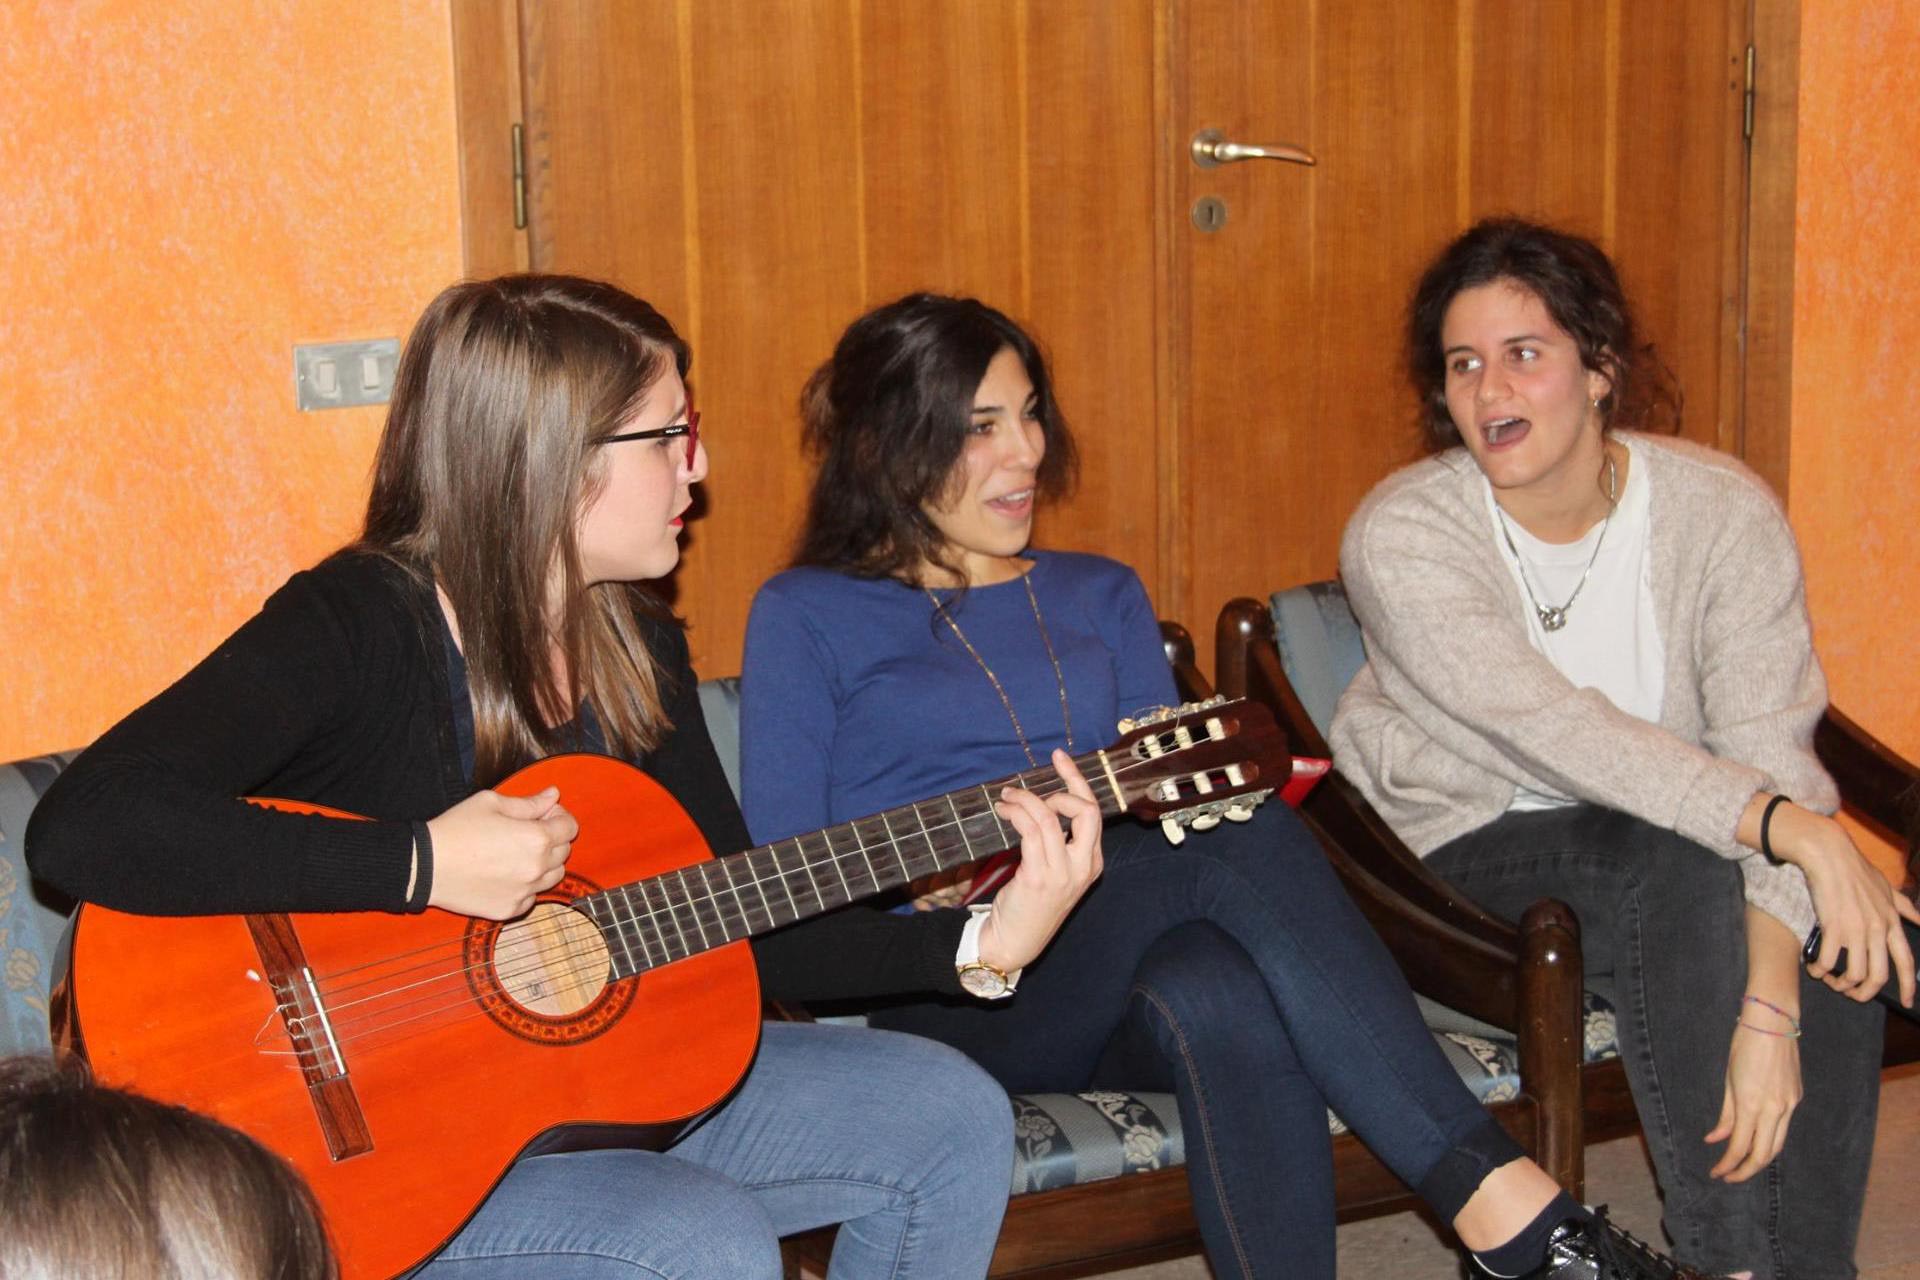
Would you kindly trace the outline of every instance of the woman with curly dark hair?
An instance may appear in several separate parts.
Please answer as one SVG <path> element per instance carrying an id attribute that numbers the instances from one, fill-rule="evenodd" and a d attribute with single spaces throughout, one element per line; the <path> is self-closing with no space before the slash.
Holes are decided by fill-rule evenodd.
<path id="1" fill-rule="evenodd" d="M 1838 795 L 1811 748 L 1827 689 L 1813 652 L 1796 545 L 1774 495 L 1738 462 L 1696 445 L 1637 432 L 1669 410 L 1611 263 L 1591 241 L 1510 218 L 1480 223 L 1445 249 L 1423 275 L 1410 306 L 1407 355 L 1432 456 L 1390 477 L 1367 498 L 1346 528 L 1340 567 L 1369 652 L 1331 726 L 1336 763 L 1413 849 L 1487 908 L 1512 918 L 1543 895 L 1567 900 L 1581 919 L 1588 973 L 1613 989 L 1624 1061 L 1664 1193 L 1667 1229 L 1689 1264 L 1768 1279 L 1849 1277 L 1874 1128 L 1881 1011 L 1860 1004 L 1894 976 L 1904 1002 L 1913 997 L 1913 959 L 1899 921 L 1920 916 L 1860 854 L 1832 815 Z M 1805 971 L 1798 953 L 1817 921 L 1825 942 Z M 1832 972 L 1840 948 L 1852 957 L 1845 977 Z"/>

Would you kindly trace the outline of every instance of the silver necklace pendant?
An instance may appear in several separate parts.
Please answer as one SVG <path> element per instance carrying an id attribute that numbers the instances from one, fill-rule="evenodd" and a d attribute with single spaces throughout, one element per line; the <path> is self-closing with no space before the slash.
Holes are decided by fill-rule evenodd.
<path id="1" fill-rule="evenodd" d="M 1566 623 L 1567 616 L 1565 607 L 1541 607 L 1536 605 L 1536 612 L 1543 628 L 1546 632 L 1556 632 L 1562 629 Z"/>

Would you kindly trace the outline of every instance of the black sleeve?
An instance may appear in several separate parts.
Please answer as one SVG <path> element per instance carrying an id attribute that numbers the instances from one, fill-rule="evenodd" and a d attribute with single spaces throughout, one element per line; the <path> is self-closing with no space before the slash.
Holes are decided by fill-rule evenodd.
<path id="1" fill-rule="evenodd" d="M 33 812 L 25 842 L 33 873 L 73 897 L 122 910 L 159 914 L 404 908 L 413 831 L 408 821 L 356 821 L 270 811 L 237 798 L 258 792 L 321 749 L 377 667 L 394 659 L 355 642 L 378 628 L 345 616 L 309 572 L 281 587 L 258 614 L 185 676 L 108 731 L 61 775 Z"/>
<path id="2" fill-rule="evenodd" d="M 958 909 L 900 914 L 855 904 L 764 934 L 753 942 L 766 996 L 796 1002 L 870 998 L 926 992 L 960 994 L 954 960 L 967 913 Z M 751 839 L 708 733 L 683 633 L 672 623 L 653 622 L 648 640 L 662 667 L 661 701 L 674 729 L 645 761 L 645 767 L 692 816 L 716 857 L 751 847 Z"/>

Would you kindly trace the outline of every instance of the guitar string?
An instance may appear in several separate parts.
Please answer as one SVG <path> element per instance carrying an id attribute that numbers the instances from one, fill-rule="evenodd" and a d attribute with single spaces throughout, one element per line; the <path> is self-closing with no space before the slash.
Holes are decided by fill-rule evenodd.
<path id="1" fill-rule="evenodd" d="M 816 869 L 832 866 L 838 879 L 847 884 L 848 878 L 840 864 L 858 854 L 867 864 L 872 875 L 870 852 L 884 846 L 859 843 L 852 851 L 835 851 L 830 837 L 823 833 L 811 833 L 822 836 L 829 856 L 823 859 L 810 858 L 799 838 L 795 838 L 796 851 L 805 859 L 796 867 L 781 867 L 777 850 L 772 844 L 743 852 L 748 855 L 765 851 L 773 865 L 771 874 L 762 875 L 748 856 L 742 863 L 754 874 L 749 886 L 761 897 L 760 911 L 768 917 L 770 928 L 777 910 L 764 888 L 769 881 L 777 881 L 791 902 L 794 898 L 790 882 L 797 873 L 806 872 L 808 884 L 801 889 L 802 896 L 824 904 L 826 896 L 821 890 L 813 873 Z M 701 932 L 709 921 L 723 935 L 730 930 L 722 904 L 728 895 L 735 897 L 738 917 L 752 929 L 751 917 L 754 909 L 745 905 L 740 892 L 742 887 L 730 878 L 725 889 L 715 889 L 709 882 L 703 891 L 688 892 L 684 898 L 677 900 L 663 896 L 662 905 L 659 909 L 645 903 L 644 916 L 653 924 L 660 951 L 669 957 L 667 964 L 697 953 L 700 949 L 688 948 L 685 955 L 676 957 L 671 955 L 671 941 L 665 929 L 660 927 L 660 917 L 664 913 L 685 942 L 687 935 L 673 909 L 684 906 L 693 913 L 696 932 Z M 917 811 L 920 805 L 935 803 L 943 796 L 899 808 L 914 808 L 921 830 L 917 835 L 924 835 L 929 851 L 938 856 L 965 847 L 971 852 L 971 843 L 961 829 L 962 846 L 951 843 L 951 833 L 969 821 L 993 820 L 1004 838 L 1006 824 L 995 815 L 989 806 L 951 821 L 943 818 L 930 825 Z M 390 968 L 356 983 L 340 984 L 339 978 L 381 965 L 390 965 L 393 961 L 428 955 L 436 950 L 443 952 L 464 948 L 464 939 L 455 940 L 377 960 L 318 977 L 315 982 L 323 988 L 322 995 L 336 996 L 376 981 L 391 980 L 394 972 Z M 628 910 L 625 915 L 614 920 L 614 924 L 639 926 L 643 913 L 632 910 L 632 894 L 626 891 L 636 886 L 627 885 L 591 895 L 602 899 L 613 909 L 612 893 L 618 892 L 627 900 Z M 1040 796 L 1056 794 L 1065 787 L 1054 774 L 1027 788 Z M 458 977 L 475 969 L 489 966 L 492 962 L 486 961 L 469 969 L 432 971 L 423 981 L 433 981 L 449 977 Z M 568 959 L 593 954 L 598 948 L 592 944 L 604 940 L 604 930 L 596 927 L 595 935 L 583 949 L 576 949 Z M 1124 775 L 1151 764 L 1156 757 L 1149 757 L 1121 764 L 1115 775 Z M 903 857 L 902 848 L 907 841 L 895 838 L 890 833 L 884 838 L 885 846 L 898 857 Z M 852 828 L 856 843 L 860 838 L 857 825 L 885 815 L 872 815 L 843 825 Z M 683 889 L 685 885 L 684 872 L 724 860 L 713 859 L 674 869 L 683 873 Z M 503 979 L 514 979 L 539 970 L 537 965 L 522 972 L 503 971 Z M 880 891 L 880 885 L 869 888 L 863 885 L 860 891 L 851 895 L 848 901 Z M 907 867 L 903 860 L 901 872 L 910 879 L 926 872 Z M 366 998 L 375 999 L 406 987 L 381 990 Z M 944 846 L 937 844 L 931 837 L 945 834 L 949 839 Z M 331 1010 L 351 1007 L 351 1003 L 328 1006 Z M 648 967 L 659 967 L 648 953 Z M 583 898 L 572 904 L 563 904 L 577 909 Z M 702 914 L 701 907 L 712 907 L 711 912 Z M 661 877 L 650 877 L 644 884 L 656 881 Z M 984 797 L 989 783 L 980 787 Z M 854 879 L 860 878 L 856 867 Z M 905 854 L 917 858 L 923 855 Z M 426 968 L 424 963 L 414 968 Z M 530 938 L 525 942 L 537 944 Z M 1175 747 L 1175 753 L 1184 749 Z M 1116 806 L 1120 799 L 1116 793 Z M 703 883 L 708 878 L 702 874 Z"/>
<path id="2" fill-rule="evenodd" d="M 456 999 L 430 1008 L 420 1010 L 404 1018 L 393 1020 L 383 1021 L 372 1027 L 353 1031 L 345 1036 L 339 1034 L 338 1027 L 343 1022 L 348 1025 L 356 1025 L 352 1019 L 335 1019 L 336 1033 L 332 1039 L 334 1044 L 338 1045 L 380 1034 L 434 1015 L 452 1010 L 462 1010 L 462 1016 L 470 1016 L 482 1011 L 469 997 L 467 992 L 462 990 Z M 719 892 L 710 892 L 705 895 L 689 894 L 683 904 L 668 902 L 668 908 L 679 905 L 685 905 L 694 911 L 698 920 L 698 910 L 701 905 L 711 905 L 714 909 L 713 919 L 716 927 L 724 932 L 725 924 L 719 908 L 720 896 Z M 659 911 L 649 907 L 647 913 L 652 920 L 656 933 L 656 940 L 661 952 L 669 957 L 667 963 L 672 963 L 703 952 L 689 948 L 686 954 L 678 957 L 672 955 L 665 930 L 660 928 L 658 917 Z M 1164 752 L 1161 757 L 1137 757 L 1122 764 L 1116 773 L 1121 774 L 1133 773 L 1136 769 L 1146 767 L 1169 754 L 1176 754 L 1189 748 L 1176 745 L 1171 752 Z M 950 852 L 958 848 L 951 843 L 951 830 L 959 824 L 944 821 L 929 827 L 921 816 L 918 818 L 925 833 L 929 838 L 937 832 L 946 833 L 949 839 L 948 849 Z M 774 918 L 775 910 L 764 891 L 764 880 L 756 878 L 755 885 L 762 898 L 761 909 L 767 916 L 770 923 Z M 466 969 L 447 971 L 414 985 L 418 986 L 437 981 L 457 980 L 472 970 Z M 779 867 L 776 853 L 774 859 L 775 878 L 783 881 L 783 889 L 792 901 L 793 896 L 791 888 L 785 883 L 795 872 Z M 1064 784 L 1059 784 L 1055 777 L 1054 784 L 1050 785 L 1043 781 L 1032 789 L 1041 795 L 1053 794 L 1063 789 Z M 576 949 L 571 957 L 562 954 L 561 959 L 576 959 L 585 954 L 598 954 L 601 948 L 590 945 L 584 949 Z M 639 927 L 641 918 L 639 914 L 629 910 L 625 920 L 618 923 Z M 741 919 L 751 927 L 751 909 L 737 903 L 741 913 Z M 354 1003 L 367 1003 L 394 994 L 395 990 L 376 994 Z M 829 842 L 829 853 L 833 855 L 829 860 L 837 863 L 839 860 L 852 855 L 846 853 L 832 854 L 832 848 Z M 687 939 L 686 933 L 676 918 L 673 922 L 676 930 L 681 934 L 683 946 Z M 812 868 L 824 864 L 818 863 L 803 863 L 799 870 L 811 872 Z M 813 899 L 824 901 L 816 883 L 813 887 Z M 990 815 L 990 810 L 984 810 L 971 816 L 976 820 Z M 430 994 L 413 1001 L 416 1005 L 435 997 Z M 930 851 L 938 852 L 938 848 L 930 838 L 927 842 Z M 368 1016 L 375 1016 L 379 1013 L 391 1013 L 396 1011 L 395 1010 L 370 1011 Z M 596 934 L 600 937 L 604 937 L 597 922 L 594 922 Z M 290 1056 L 302 1056 L 299 1050 L 292 1050 Z M 853 852 L 865 854 L 865 846 Z M 649 967 L 661 967 L 652 963 L 649 955 Z M 320 1051 L 315 1049 L 308 1051 L 317 1056 Z M 292 1021 L 300 1021 L 297 1012 Z M 376 962 L 358 968 L 368 968 Z M 704 862 L 690 865 L 703 866 Z M 330 1015 L 338 1010 L 329 1009 Z M 487 967 L 483 964 L 472 968 Z M 1004 823 L 1000 824 L 1004 833 Z M 592 981 L 600 981 L 596 976 Z M 710 946 L 702 950 L 711 950 Z M 282 1002 L 283 1011 L 286 1002 Z M 809 873 L 809 880 L 814 879 Z M 895 853 L 900 852 L 896 846 Z M 803 887 L 802 894 L 807 893 Z M 923 801 L 918 803 L 923 804 L 929 802 Z M 803 855 L 806 851 L 801 847 Z M 696 922 L 696 930 L 700 927 Z M 751 870 L 751 863 L 747 864 Z"/>
<path id="3" fill-rule="evenodd" d="M 701 932 L 709 921 L 724 938 L 730 932 L 721 904 L 726 894 L 733 894 L 740 921 L 752 929 L 753 908 L 747 907 L 741 899 L 741 886 L 732 883 L 730 876 L 726 890 L 716 890 L 708 883 L 706 893 L 690 892 L 679 902 L 663 897 L 663 907 L 656 908 L 642 902 L 646 907 L 644 913 L 635 909 L 630 890 L 633 886 L 619 886 L 621 898 L 626 900 L 624 913 L 613 897 L 614 889 L 595 895 L 607 904 L 613 925 L 623 929 L 641 930 L 643 919 L 652 926 L 655 947 L 672 963 L 712 949 L 712 943 L 697 949 L 687 946 L 689 935 L 674 912 L 674 908 L 685 907 L 691 914 L 696 932 Z M 481 1010 L 463 985 L 456 999 L 411 1014 L 399 1020 L 382 1022 L 370 1027 L 360 1026 L 367 1018 L 399 1012 L 409 1007 L 404 1004 L 398 1009 L 371 1010 L 360 1019 L 342 1015 L 357 1006 L 391 998 L 417 988 L 450 981 L 458 982 L 472 972 L 494 966 L 496 961 L 486 960 L 474 965 L 431 973 L 417 981 L 396 987 L 390 987 L 339 1005 L 322 1004 L 337 1030 L 332 1040 L 334 1044 L 343 1044 L 382 1033 L 435 1014 L 464 1008 L 469 1016 Z M 828 857 L 820 860 L 805 860 L 796 868 L 783 868 L 779 862 L 779 854 L 770 846 L 762 846 L 773 860 L 773 874 L 762 877 L 749 858 L 742 862 L 755 875 L 751 886 L 761 899 L 760 909 L 771 925 L 778 912 L 765 887 L 768 880 L 778 880 L 783 892 L 797 905 L 791 878 L 797 872 L 807 873 L 807 884 L 801 887 L 800 896 L 809 898 L 809 904 L 825 902 L 826 898 L 812 873 L 816 869 L 832 864 L 836 876 L 844 881 L 847 876 L 839 864 L 845 859 L 856 856 L 866 857 L 873 847 L 861 843 L 851 851 L 836 852 L 830 839 L 826 840 Z M 918 806 L 932 801 L 922 801 L 902 808 L 913 809 L 922 830 L 913 834 L 924 839 L 928 850 L 938 858 L 942 853 L 955 852 L 962 847 L 972 848 L 962 828 L 965 822 L 992 818 L 1005 835 L 1005 824 L 990 807 L 956 820 L 942 820 L 929 825 L 918 811 Z M 570 945 L 556 953 L 549 951 L 528 968 L 515 971 L 497 971 L 497 980 L 507 986 L 556 963 L 570 963 L 585 957 L 612 953 L 605 945 L 605 928 L 587 912 L 592 923 L 591 934 L 583 940 L 584 945 Z M 361 982 L 341 987 L 329 979 L 388 964 L 393 960 L 425 956 L 435 950 L 465 950 L 462 939 L 353 967 L 317 981 L 323 997 L 353 989 L 384 978 L 390 980 L 393 975 L 390 970 Z M 1178 754 L 1198 743 L 1183 747 L 1176 744 L 1159 755 L 1134 756 L 1124 761 L 1114 770 L 1116 776 L 1122 777 Z M 1066 789 L 1055 774 L 1027 788 L 1043 798 Z M 669 934 L 659 918 L 664 911 L 686 950 L 684 955 L 674 956 Z M 291 1007 L 290 1022 L 298 1023 L 303 1020 L 296 1003 L 281 1000 L 278 1008 L 285 1017 Z M 636 938 L 648 960 L 647 969 L 662 967 L 654 962 L 644 932 Z M 538 951 L 539 943 L 532 939 L 518 939 L 509 944 L 519 949 L 532 948 Z M 1155 737 L 1167 737 L 1188 722 L 1176 719 Z M 896 856 L 902 856 L 901 841 L 891 838 L 890 831 L 888 842 Z M 416 1005 L 436 998 L 437 993 L 427 992 L 410 1003 Z M 683 887 L 685 889 L 684 872 L 709 863 L 701 862 L 677 869 L 683 873 Z M 936 834 L 947 837 L 944 848 L 933 839 Z M 796 849 L 806 858 L 806 849 L 796 839 Z M 954 844 L 952 836 L 957 829 L 961 837 L 961 844 Z M 578 911 L 581 899 L 572 904 L 562 904 Z M 1091 763 L 1099 752 L 1086 757 L 1086 763 Z M 659 877 L 653 877 L 635 884 L 651 883 Z M 596 975 L 586 985 L 603 981 Z M 418 969 L 428 967 L 424 962 L 411 967 Z M 702 915 L 701 907 L 711 908 L 708 914 Z M 576 973 L 572 985 L 581 986 Z M 292 1050 L 293 1056 L 301 1056 L 301 1050 Z M 339 1031 L 354 1027 L 343 1036 Z M 859 842 L 859 832 L 854 830 L 855 840 Z M 1119 804 L 1120 796 L 1115 792 L 1115 802 Z M 841 824 L 853 828 L 854 823 Z M 746 851 L 749 855 L 761 850 Z M 318 1055 L 320 1050 L 307 1051 Z"/>

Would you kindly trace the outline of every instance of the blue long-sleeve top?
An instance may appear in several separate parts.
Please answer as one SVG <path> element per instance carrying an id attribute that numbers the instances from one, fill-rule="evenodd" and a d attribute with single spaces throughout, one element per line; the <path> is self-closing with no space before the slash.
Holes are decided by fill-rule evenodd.
<path id="1" fill-rule="evenodd" d="M 742 676 L 741 777 L 743 811 L 756 841 L 771 842 L 1029 768 L 1007 708 L 987 676 L 920 589 L 889 579 L 866 579 L 818 568 L 798 568 L 773 577 L 757 594 L 749 620 Z M 1177 700 L 1148 595 L 1132 569 L 1101 556 L 1032 550 L 1033 602 L 1019 579 L 969 590 L 951 606 L 952 619 L 1001 684 L 1038 761 L 1066 742 L 1066 726 L 1049 641 L 1064 681 L 1076 752 L 1111 743 L 1118 717 Z"/>

